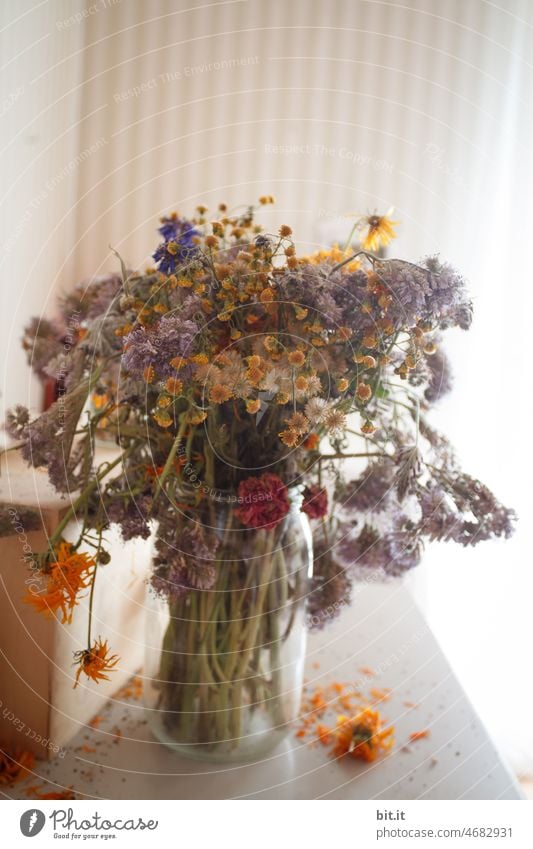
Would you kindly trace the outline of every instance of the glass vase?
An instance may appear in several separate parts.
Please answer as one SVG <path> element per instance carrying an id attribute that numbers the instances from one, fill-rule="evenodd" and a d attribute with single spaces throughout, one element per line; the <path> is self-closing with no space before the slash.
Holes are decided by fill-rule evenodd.
<path id="1" fill-rule="evenodd" d="M 209 761 L 245 761 L 261 756 L 277 745 L 287 733 L 300 708 L 306 644 L 305 604 L 312 572 L 312 541 L 308 518 L 301 510 L 302 495 L 297 487 L 290 491 L 290 510 L 282 521 L 273 529 L 237 528 L 231 504 L 217 504 L 215 525 L 219 543 L 215 560 L 216 580 L 210 589 L 189 589 L 171 600 L 164 600 L 150 590 L 147 611 L 145 704 L 152 732 L 160 742 L 185 756 Z"/>

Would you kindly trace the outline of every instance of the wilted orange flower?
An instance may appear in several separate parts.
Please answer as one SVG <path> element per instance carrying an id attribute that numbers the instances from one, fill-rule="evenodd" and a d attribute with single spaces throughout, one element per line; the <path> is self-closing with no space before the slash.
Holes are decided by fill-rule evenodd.
<path id="1" fill-rule="evenodd" d="M 305 363 L 305 356 L 303 352 L 299 350 L 295 350 L 288 354 L 288 362 L 292 365 L 299 367 Z"/>
<path id="2" fill-rule="evenodd" d="M 91 397 L 93 405 L 96 410 L 102 409 L 108 401 L 110 396 L 104 391 L 94 391 Z"/>
<path id="3" fill-rule="evenodd" d="M 172 418 L 169 414 L 167 410 L 164 409 L 156 411 L 153 415 L 154 419 L 160 427 L 166 428 L 171 426 L 173 422 Z"/>
<path id="4" fill-rule="evenodd" d="M 309 421 L 303 413 L 299 412 L 295 412 L 290 418 L 286 420 L 288 426 L 293 430 L 299 435 L 306 433 L 309 429 Z"/>
<path id="5" fill-rule="evenodd" d="M 114 670 L 113 669 L 119 661 L 118 655 L 110 655 L 107 643 L 99 638 L 90 649 L 83 650 L 75 654 L 76 661 L 79 665 L 76 675 L 76 679 L 74 688 L 78 685 L 80 677 L 82 673 L 97 683 L 101 680 L 109 680 L 109 676 L 104 673 Z"/>
<path id="6" fill-rule="evenodd" d="M 318 446 L 320 441 L 319 436 L 315 433 L 311 433 L 307 438 L 303 444 L 304 448 L 309 451 L 315 450 Z"/>
<path id="7" fill-rule="evenodd" d="M 368 232 L 362 241 L 362 245 L 365 250 L 375 251 L 391 242 L 397 235 L 393 227 L 399 222 L 392 221 L 386 216 L 371 215 L 365 219 L 365 223 L 368 227 Z"/>
<path id="8" fill-rule="evenodd" d="M 186 416 L 187 422 L 194 425 L 202 423 L 207 417 L 207 412 L 202 410 L 195 409 L 191 409 L 187 411 Z"/>
<path id="9" fill-rule="evenodd" d="M 209 398 L 212 402 L 217 404 L 221 404 L 227 401 L 231 398 L 232 394 L 231 390 L 226 386 L 222 384 L 216 384 L 209 390 Z"/>
<path id="10" fill-rule="evenodd" d="M 288 429 L 283 431 L 279 432 L 278 436 L 285 445 L 290 448 L 294 447 L 299 444 L 300 437 L 296 430 Z"/>
<path id="11" fill-rule="evenodd" d="M 389 750 L 394 744 L 394 727 L 382 728 L 382 721 L 378 711 L 366 708 L 352 718 L 342 715 L 337 718 L 337 727 L 335 732 L 336 742 L 333 754 L 338 757 L 348 754 L 355 758 L 361 759 L 370 762 L 374 760 L 381 754 Z"/>
<path id="12" fill-rule="evenodd" d="M 165 387 L 170 394 L 177 395 L 181 394 L 183 387 L 183 382 L 178 378 L 173 377 L 169 377 L 165 383 Z"/>
<path id="13" fill-rule="evenodd" d="M 96 561 L 86 553 L 77 553 L 70 543 L 62 542 L 58 548 L 56 561 L 51 565 L 48 577 L 48 585 L 45 593 L 37 594 L 29 592 L 24 598 L 25 602 L 32 605 L 39 612 L 44 612 L 46 616 L 51 616 L 60 610 L 62 614 L 62 623 L 70 623 L 79 592 L 88 586 L 92 571 L 95 567 Z"/>
<path id="14" fill-rule="evenodd" d="M 360 382 L 357 387 L 357 395 L 360 399 L 364 401 L 368 401 L 372 396 L 372 391 L 371 386 L 363 382 Z"/>
<path id="15" fill-rule="evenodd" d="M 277 349 L 277 341 L 275 337 L 271 335 L 264 337 L 263 344 L 267 351 L 272 352 Z"/>

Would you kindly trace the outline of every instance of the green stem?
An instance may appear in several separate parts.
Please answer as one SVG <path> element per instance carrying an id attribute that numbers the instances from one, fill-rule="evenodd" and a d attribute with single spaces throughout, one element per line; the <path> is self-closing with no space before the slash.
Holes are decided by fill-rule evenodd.
<path id="1" fill-rule="evenodd" d="M 135 446 L 131 446 L 111 463 L 106 463 L 104 469 L 98 473 L 82 492 L 69 509 L 49 539 L 49 546 L 53 548 L 56 542 L 61 539 L 62 532 L 76 513 L 76 511 L 85 501 L 106 475 L 129 455 Z"/>
<path id="2" fill-rule="evenodd" d="M 184 416 L 180 424 L 179 429 L 167 458 L 161 474 L 157 479 L 153 500 L 154 505 L 162 489 L 164 483 L 170 472 L 179 446 L 182 440 L 187 424 Z"/>

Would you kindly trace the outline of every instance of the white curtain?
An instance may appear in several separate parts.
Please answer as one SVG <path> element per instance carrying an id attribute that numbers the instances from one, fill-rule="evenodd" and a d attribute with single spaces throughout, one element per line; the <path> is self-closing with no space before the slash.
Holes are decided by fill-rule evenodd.
<path id="1" fill-rule="evenodd" d="M 25 400 L 27 383 L 16 341 L 27 315 L 47 309 L 51 291 L 115 265 L 110 243 L 133 264 L 143 265 L 155 245 L 154 227 L 160 213 L 176 208 L 186 211 L 198 203 L 246 202 L 266 192 L 278 196 L 270 219 L 294 223 L 302 248 L 346 235 L 345 213 L 394 207 L 401 226 L 395 253 L 412 259 L 437 250 L 466 272 L 475 299 L 476 317 L 470 334 L 455 333 L 449 344 L 456 377 L 455 394 L 442 402 L 435 419 L 451 434 L 465 463 L 522 515 L 520 529 L 510 544 L 487 544 L 466 552 L 439 545 L 431 548 L 413 585 L 434 628 L 480 713 L 519 769 L 533 771 L 533 738 L 530 723 L 533 689 L 525 648 L 531 639 L 530 423 L 531 415 L 528 338 L 532 303 L 528 249 L 531 230 L 533 5 L 526 0 L 443 0 L 291 0 L 219 0 L 213 3 L 159 0 L 86 4 L 55 1 L 4 5 L 2 56 L 14 70 L 2 99 L 16 97 L 7 114 L 18 134 L 5 161 L 4 230 L 9 248 L 3 265 L 4 339 L 9 341 L 9 359 L 4 358 L 4 393 L 7 401 Z M 32 202 L 48 179 L 54 186 L 33 210 Z"/>

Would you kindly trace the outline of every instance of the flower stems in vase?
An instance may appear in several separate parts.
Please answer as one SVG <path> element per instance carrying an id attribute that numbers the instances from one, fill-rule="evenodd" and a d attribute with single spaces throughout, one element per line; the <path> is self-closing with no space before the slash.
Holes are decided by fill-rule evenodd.
<path id="1" fill-rule="evenodd" d="M 168 622 L 162 644 L 157 686 L 159 691 L 156 709 L 164 726 L 165 736 L 179 744 L 227 750 L 238 747 L 244 736 L 261 733 L 261 727 L 282 730 L 291 717 L 284 709 L 284 646 L 290 643 L 293 625 L 298 621 L 293 607 L 304 603 L 297 590 L 301 584 L 299 569 L 289 571 L 281 542 L 283 535 L 262 530 L 247 532 L 244 547 L 242 537 L 227 529 L 217 557 L 218 578 L 213 588 L 192 590 L 186 595 L 168 603 Z"/>

